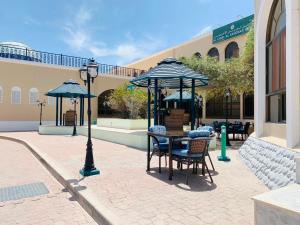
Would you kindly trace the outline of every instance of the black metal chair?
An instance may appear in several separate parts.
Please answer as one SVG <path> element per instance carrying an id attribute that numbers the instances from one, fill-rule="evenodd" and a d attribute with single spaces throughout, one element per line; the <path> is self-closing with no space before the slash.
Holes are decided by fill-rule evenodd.
<path id="1" fill-rule="evenodd" d="M 205 169 L 206 169 L 209 175 L 212 184 L 213 180 L 205 160 L 205 156 L 207 155 L 208 147 L 208 143 L 207 139 L 200 138 L 196 138 L 194 139 L 190 139 L 189 141 L 188 148 L 186 149 L 173 150 L 172 155 L 174 160 L 178 161 L 181 165 L 181 169 L 182 168 L 182 164 L 186 164 L 187 166 L 187 170 L 189 170 L 191 164 L 192 166 L 193 164 L 193 173 L 197 173 L 197 169 L 201 163 L 202 167 L 202 175 L 205 175 Z M 189 175 L 187 172 L 186 179 L 186 184 L 188 184 Z"/>
<path id="2" fill-rule="evenodd" d="M 243 141 L 245 136 L 245 140 L 249 135 L 249 134 L 248 132 L 251 124 L 249 123 L 251 122 L 246 122 L 245 125 L 244 125 L 237 130 L 236 133 L 236 134 L 240 134 L 242 138 Z"/>
<path id="3" fill-rule="evenodd" d="M 153 155 L 155 155 L 159 157 L 159 173 L 161 173 L 161 157 L 165 156 L 165 165 L 167 165 L 167 159 L 166 157 L 168 153 L 168 150 L 169 144 L 167 139 L 162 137 L 158 137 L 154 135 L 150 135 L 152 139 L 152 142 L 153 146 L 152 151 L 150 155 L 150 160 L 152 159 Z M 157 125 L 149 128 L 149 132 L 150 131 L 154 133 L 165 133 L 166 131 L 166 127 Z"/>

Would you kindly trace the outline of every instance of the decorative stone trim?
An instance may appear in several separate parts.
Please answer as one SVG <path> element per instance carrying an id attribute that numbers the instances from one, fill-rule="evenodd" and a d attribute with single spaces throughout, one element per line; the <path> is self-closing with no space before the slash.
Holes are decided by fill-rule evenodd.
<path id="1" fill-rule="evenodd" d="M 249 137 L 241 147 L 239 150 L 239 154 L 242 160 L 250 169 L 267 187 L 271 189 L 275 189 L 283 187 L 296 181 L 296 166 L 295 159 L 296 152 L 267 142 L 257 138 Z"/>

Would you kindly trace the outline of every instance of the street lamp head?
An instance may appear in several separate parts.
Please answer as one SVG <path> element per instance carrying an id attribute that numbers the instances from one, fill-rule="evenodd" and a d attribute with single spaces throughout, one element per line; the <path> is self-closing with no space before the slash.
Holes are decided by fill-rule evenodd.
<path id="1" fill-rule="evenodd" d="M 88 71 L 88 72 L 90 75 L 92 79 L 92 80 L 98 76 L 98 65 L 96 61 L 92 58 L 93 59 L 89 59 L 87 67 Z"/>
<path id="2" fill-rule="evenodd" d="M 231 92 L 230 89 L 226 89 L 225 92 L 225 97 L 230 97 L 231 96 Z"/>
<path id="3" fill-rule="evenodd" d="M 86 85 L 87 79 L 87 68 L 86 64 L 83 64 L 79 70 L 80 74 L 80 78 Z"/>

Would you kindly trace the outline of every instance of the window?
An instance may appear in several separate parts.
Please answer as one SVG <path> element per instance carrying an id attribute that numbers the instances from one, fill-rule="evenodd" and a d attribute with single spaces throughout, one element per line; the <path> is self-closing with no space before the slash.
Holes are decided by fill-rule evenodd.
<path id="1" fill-rule="evenodd" d="M 3 89 L 0 85 L 0 103 L 3 103 Z"/>
<path id="2" fill-rule="evenodd" d="M 208 53 L 207 55 L 211 57 L 216 57 L 218 61 L 219 59 L 219 52 L 217 48 L 215 47 L 213 48 L 211 48 Z"/>
<path id="3" fill-rule="evenodd" d="M 11 103 L 14 104 L 21 104 L 21 88 L 15 86 L 15 88 L 14 86 L 11 90 Z"/>
<path id="4" fill-rule="evenodd" d="M 244 112 L 243 111 L 244 118 L 250 119 L 254 118 L 254 95 L 252 94 L 246 93 L 245 92 L 243 96 L 244 102 L 244 108 L 243 106 Z"/>
<path id="5" fill-rule="evenodd" d="M 236 42 L 232 42 L 228 44 L 225 50 L 225 59 L 238 58 L 239 56 L 239 47 L 237 43 Z"/>
<path id="6" fill-rule="evenodd" d="M 278 0 L 274 2 L 270 16 L 268 25 L 266 49 L 267 56 L 266 79 L 266 101 L 267 105 L 266 118 L 267 121 L 276 123 L 281 122 L 285 122 L 286 118 L 286 25 L 285 0 Z"/>
<path id="7" fill-rule="evenodd" d="M 29 104 L 37 104 L 37 102 L 39 98 L 39 93 L 37 88 L 31 88 L 29 91 Z"/>
<path id="8" fill-rule="evenodd" d="M 201 53 L 197 52 L 195 54 L 194 52 L 194 57 L 201 59 L 202 58 Z"/>
<path id="9" fill-rule="evenodd" d="M 211 99 L 209 99 L 206 103 L 206 114 L 208 118 L 225 118 L 226 116 L 227 108 L 228 110 L 228 118 L 237 119 L 241 118 L 240 117 L 240 100 L 239 96 L 230 96 L 228 99 L 228 109 L 226 103 L 226 98 L 223 96 L 218 96 L 220 97 L 215 97 Z"/>

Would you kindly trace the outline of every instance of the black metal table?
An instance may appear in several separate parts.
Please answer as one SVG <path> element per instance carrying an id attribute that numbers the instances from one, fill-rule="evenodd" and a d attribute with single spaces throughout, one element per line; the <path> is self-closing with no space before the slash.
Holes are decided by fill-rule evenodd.
<path id="1" fill-rule="evenodd" d="M 183 131 L 168 131 L 164 134 L 160 134 L 151 132 L 147 132 L 148 139 L 147 153 L 147 171 L 150 171 L 150 137 L 153 136 L 160 137 L 164 137 L 168 139 L 169 141 L 168 151 L 169 155 L 169 180 L 172 180 L 173 174 L 173 167 L 172 150 L 172 146 L 174 139 L 183 138 L 188 136 L 188 133 Z"/>

